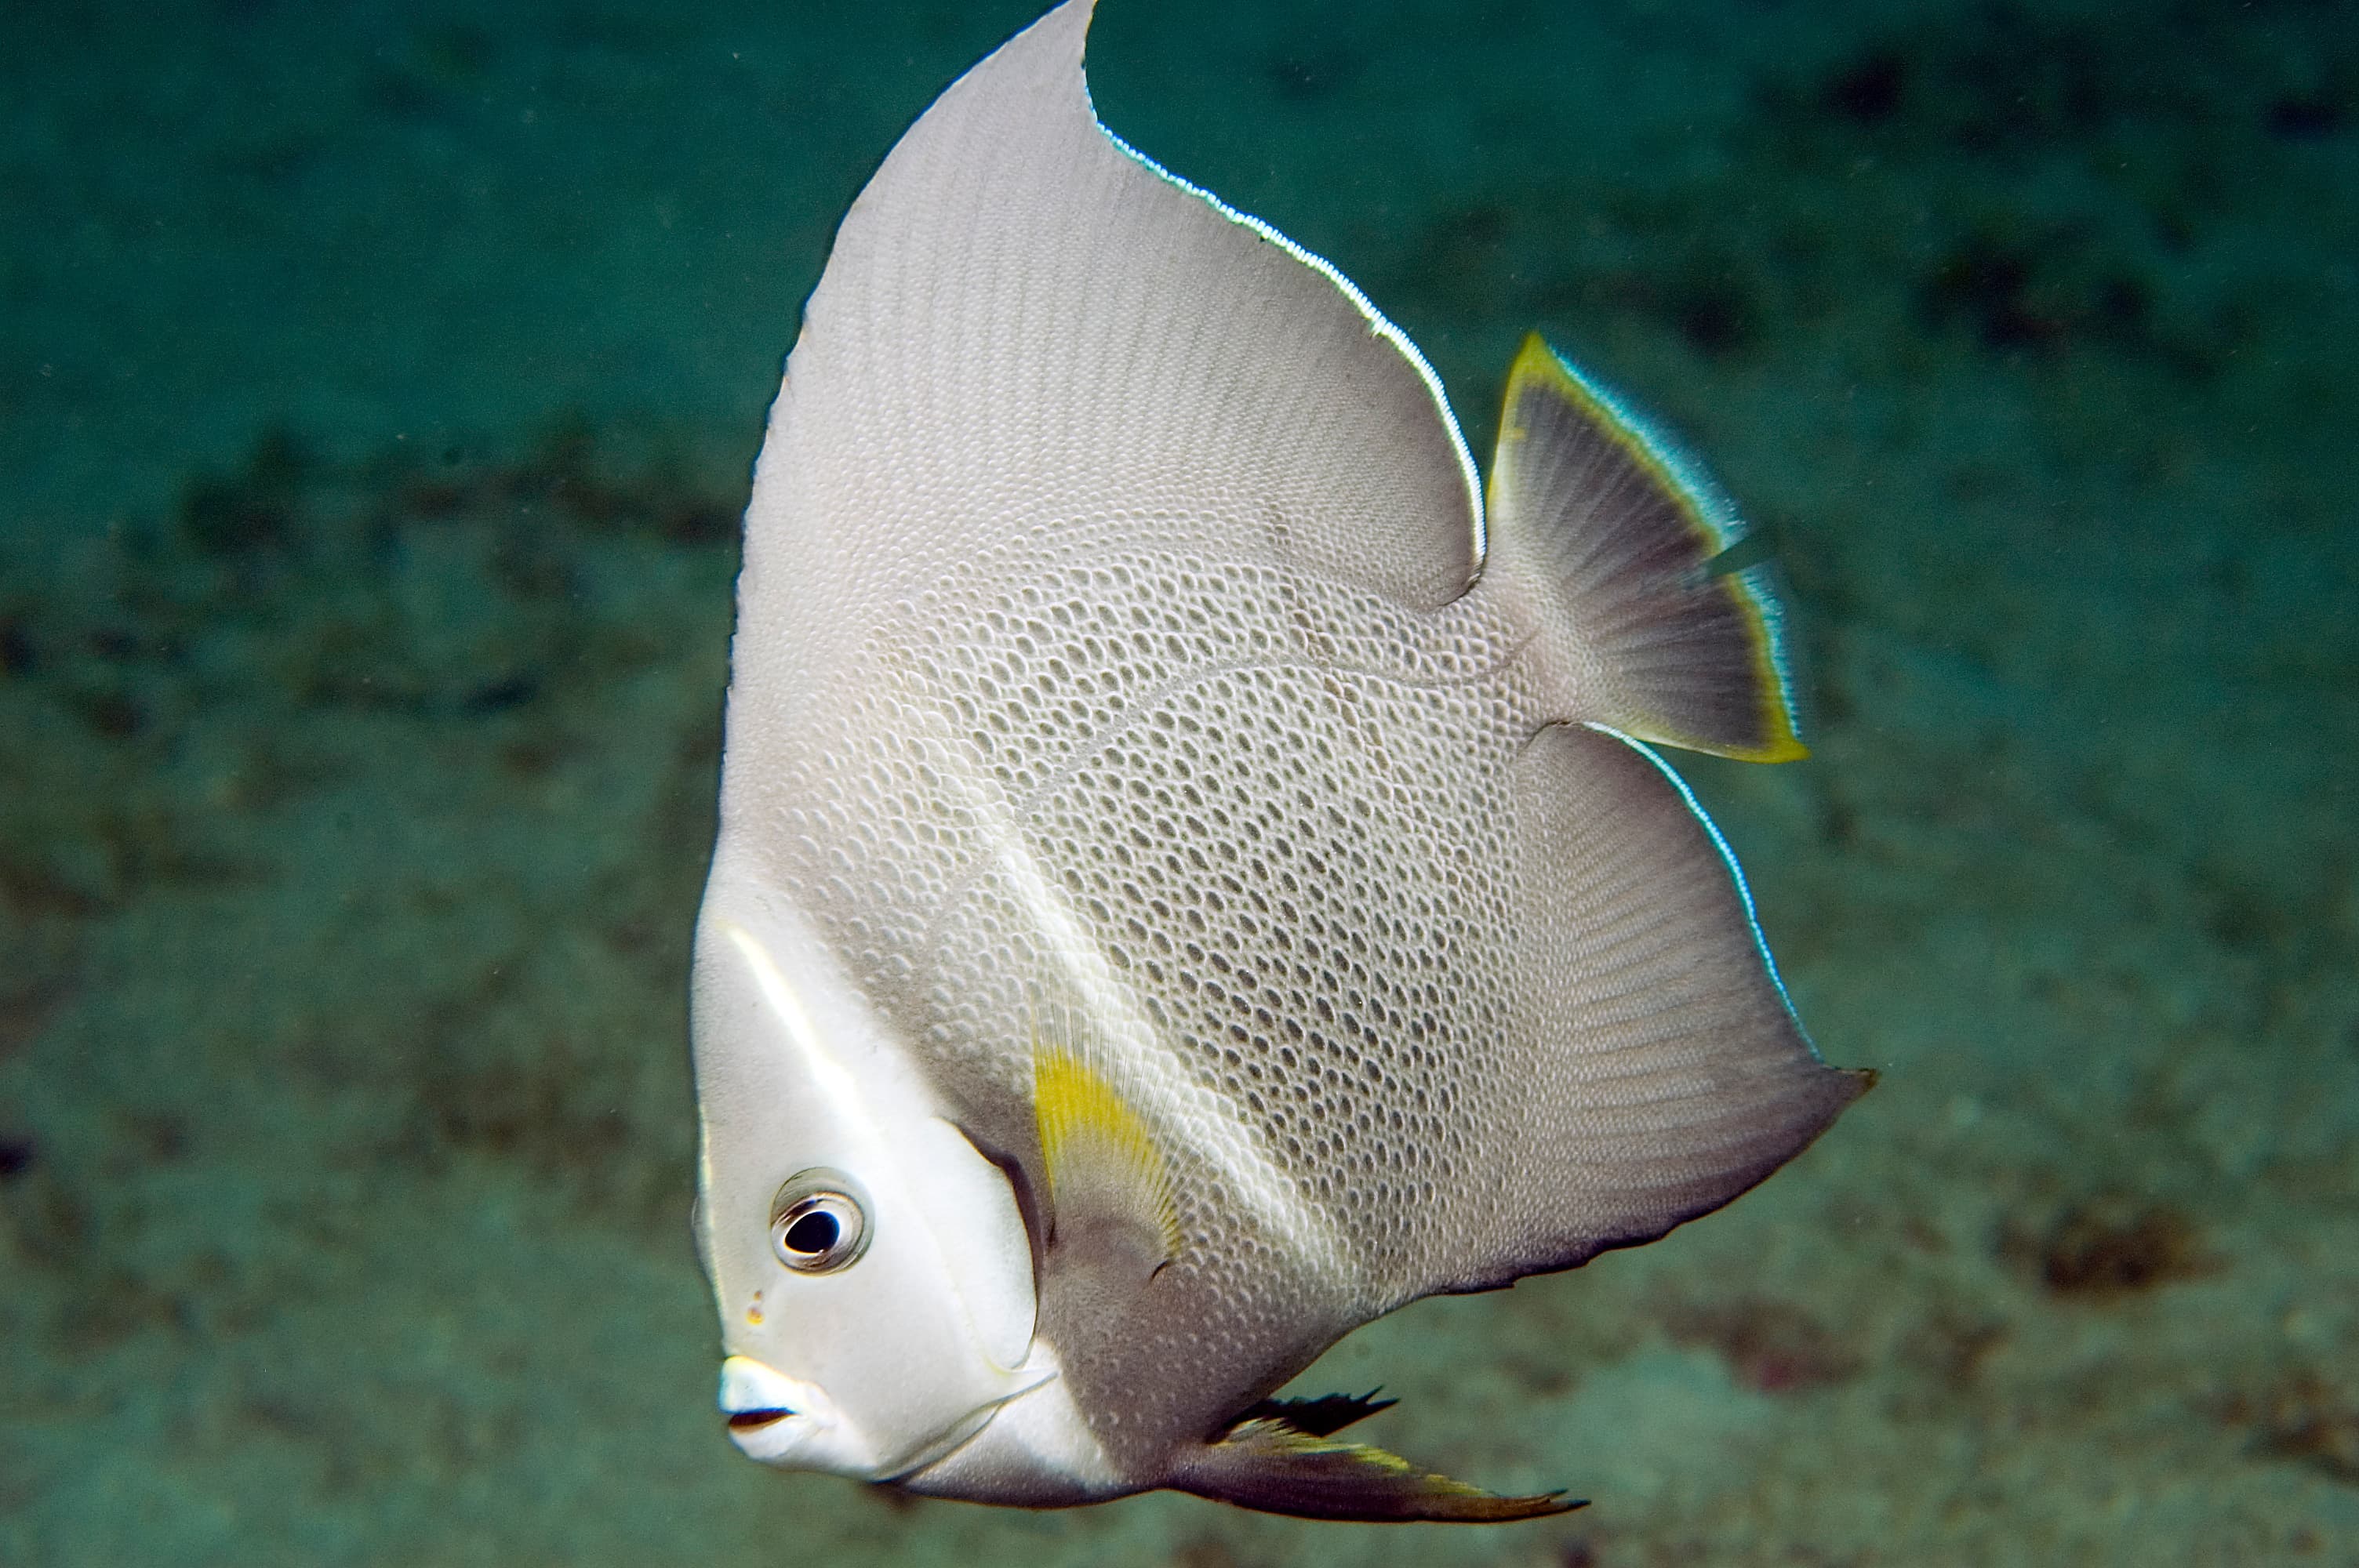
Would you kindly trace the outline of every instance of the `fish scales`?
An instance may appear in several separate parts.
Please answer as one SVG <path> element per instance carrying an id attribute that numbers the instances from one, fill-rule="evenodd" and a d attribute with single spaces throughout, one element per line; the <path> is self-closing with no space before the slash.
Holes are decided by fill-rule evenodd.
<path id="1" fill-rule="evenodd" d="M 1043 985 L 1079 989 L 1073 960 L 1095 959 L 1191 1095 L 1141 1075 L 1140 1106 L 1188 1172 L 1180 1184 L 1184 1229 L 1201 1241 L 1177 1265 L 1212 1303 L 1263 1316 L 1243 1226 L 1257 1249 L 1342 1287 L 1336 1314 L 1373 1316 L 1419 1290 L 1419 1260 L 1472 1223 L 1484 1189 L 1453 1179 L 1503 1152 L 1461 1109 L 1506 1098 L 1496 1053 L 1511 1008 L 1499 923 L 1516 903 L 1507 766 L 1538 720 L 1536 700 L 1511 671 L 1516 641 L 1480 594 L 1422 616 L 1364 591 L 1343 596 L 1280 567 L 1173 556 L 1137 544 L 1131 526 L 1078 520 L 1057 530 L 1088 571 L 1023 553 L 958 572 L 864 647 L 861 663 L 899 675 L 891 696 L 864 698 L 778 783 L 803 806 L 768 872 L 850 959 L 856 982 L 905 1038 L 929 1042 L 943 1082 L 973 1127 L 1006 1150 L 1029 1145 L 1031 1043 L 1018 1029 Z M 1114 1386 L 1166 1387 L 1135 1364 L 1170 1358 L 1149 1339 L 1112 1336 L 1103 1355 L 1068 1372 Z M 1003 863 L 1010 847 L 1035 863 L 1079 952 L 1047 951 L 1038 896 Z M 1287 1203 L 1255 1206 L 1236 1187 L 1275 1161 L 1302 1175 Z M 1287 1221 L 1306 1206 L 1329 1220 L 1340 1257 L 1306 1257 Z M 1265 1377 L 1300 1355 L 1277 1346 Z"/>
<path id="2" fill-rule="evenodd" d="M 1776 599 L 1762 570 L 1708 571 L 1743 526 L 1690 460 L 1534 340 L 1513 370 L 1487 505 L 1437 380 L 1412 346 L 1329 265 L 1145 162 L 1096 124 L 1080 71 L 1088 0 L 1073 0 L 956 82 L 902 140 L 847 216 L 788 363 L 748 508 L 714 866 L 700 925 L 692 1013 L 702 1127 L 698 1237 L 723 1315 L 724 1411 L 748 1454 L 977 1500 L 1053 1506 L 1168 1485 L 1274 1510 L 1341 1518 L 1514 1519 L 1561 1510 L 1561 1497 L 1498 1498 L 1332 1436 L 1333 1422 L 1266 1399 L 1344 1332 L 1422 1294 L 1491 1287 L 1654 1236 L 1725 1202 L 1803 1147 L 1863 1087 L 1821 1065 L 1790 1016 L 1726 848 L 1645 738 L 1773 761 L 1798 755 Z"/>
<path id="3" fill-rule="evenodd" d="M 1061 964 L 1010 945 L 1038 941 L 1038 924 L 1000 859 L 1003 840 L 1019 843 L 1063 901 L 1074 930 L 1257 1135 L 1312 1147 L 1348 1128 L 1374 1185 L 1353 1199 L 1353 1232 L 1372 1247 L 1406 1222 L 1390 1199 L 1436 1195 L 1398 1187 L 1450 1143 L 1450 1128 L 1417 1101 L 1453 1102 L 1453 1076 L 1482 1058 L 1439 1049 L 1445 1038 L 1496 1036 L 1505 1020 L 1504 980 L 1480 938 L 1511 903 L 1505 768 L 1537 721 L 1501 676 L 1514 645 L 1477 602 L 1419 618 L 1365 594 L 1326 633 L 1298 619 L 1310 592 L 1277 568 L 1166 558 L 1144 551 L 1082 573 L 1032 561 L 932 590 L 910 629 L 876 633 L 862 661 L 908 674 L 898 692 L 856 702 L 835 737 L 777 770 L 780 791 L 804 799 L 767 870 L 853 959 L 868 994 L 909 1037 L 931 1040 L 969 1080 L 962 1099 L 1007 1096 L 1029 1121 L 1029 1042 L 1006 1027 Z M 1340 1069 L 1321 1116 L 1256 1088 L 1272 1053 Z M 1097 635 L 1107 653 L 1072 660 L 1046 651 Z M 1388 1092 L 1378 1104 L 1356 1087 L 1374 1074 Z M 1354 1191 L 1322 1168 L 1321 1196 Z M 1378 1295 L 1386 1277 L 1379 1254 L 1366 1261 Z"/>

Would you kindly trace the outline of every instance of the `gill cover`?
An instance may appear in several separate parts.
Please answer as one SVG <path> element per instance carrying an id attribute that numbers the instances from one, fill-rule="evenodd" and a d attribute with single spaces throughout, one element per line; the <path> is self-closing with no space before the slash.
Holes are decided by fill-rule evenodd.
<path id="1" fill-rule="evenodd" d="M 879 1481 L 930 1463 L 979 1430 L 1003 1402 L 1042 1380 L 1025 1369 L 1036 1310 L 1029 1243 L 1006 1177 L 950 1121 L 924 1080 L 793 909 L 726 864 L 717 865 L 698 925 L 690 1028 L 701 1118 L 698 1239 L 719 1306 L 725 1355 L 720 1400 L 740 1449 L 764 1462 Z M 859 1247 L 799 1253 L 779 1240 L 816 1187 L 856 1207 Z"/>

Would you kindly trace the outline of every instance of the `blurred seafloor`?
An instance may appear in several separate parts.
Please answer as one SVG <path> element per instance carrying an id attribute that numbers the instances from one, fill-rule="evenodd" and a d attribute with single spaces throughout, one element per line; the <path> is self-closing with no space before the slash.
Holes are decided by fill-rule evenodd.
<path id="1" fill-rule="evenodd" d="M 2323 0 L 2146 4 L 1107 3 L 1093 57 L 1101 113 L 1127 140 L 1332 258 L 1428 349 L 1482 453 L 1516 340 L 1533 325 L 1680 426 L 1778 540 L 1814 652 L 1820 749 L 1795 768 L 1690 767 L 1745 858 L 1788 981 L 1830 1059 L 1883 1069 L 1884 1086 L 1788 1173 L 1662 1244 L 1495 1295 L 1421 1304 L 1350 1339 L 1306 1383 L 1401 1395 L 1373 1437 L 1471 1479 L 1592 1496 L 1588 1512 L 1493 1532 L 1304 1526 L 1169 1496 L 1056 1516 L 908 1502 L 738 1459 L 711 1409 L 714 1328 L 688 1240 L 684 946 L 709 838 L 737 509 L 780 357 L 840 211 L 903 124 L 1029 5 L 284 4 L 14 5 L 0 58 L 0 1552 L 6 1564 L 1009 1563 L 1681 1564 L 2359 1563 L 2359 8 Z"/>

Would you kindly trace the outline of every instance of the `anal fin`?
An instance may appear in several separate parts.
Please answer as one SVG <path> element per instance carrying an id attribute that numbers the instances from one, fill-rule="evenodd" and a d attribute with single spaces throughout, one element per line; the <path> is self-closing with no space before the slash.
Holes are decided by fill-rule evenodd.
<path id="1" fill-rule="evenodd" d="M 1560 1514 L 1587 1505 L 1558 1492 L 1523 1497 L 1504 1496 L 1418 1468 L 1383 1449 L 1307 1432 L 1277 1416 L 1248 1416 L 1216 1440 L 1192 1451 L 1168 1486 L 1249 1509 L 1312 1519 L 1376 1522 L 1508 1522 Z"/>
<path id="2" fill-rule="evenodd" d="M 1516 849 L 1523 883 L 1510 1039 L 1516 1043 L 1500 1081 L 1515 1084 L 1523 1116 L 1477 1157 L 1493 1176 L 1495 1205 L 1487 1222 L 1464 1227 L 1462 1251 L 1429 1279 L 1430 1290 L 1491 1289 L 1529 1273 L 1577 1266 L 1604 1249 L 1648 1241 L 1735 1198 L 1800 1152 L 1873 1082 L 1826 1065 L 1801 1030 L 1772 967 L 1741 877 L 1725 844 L 1660 757 L 1624 736 L 1584 725 L 1544 728 L 1515 763 Z"/>

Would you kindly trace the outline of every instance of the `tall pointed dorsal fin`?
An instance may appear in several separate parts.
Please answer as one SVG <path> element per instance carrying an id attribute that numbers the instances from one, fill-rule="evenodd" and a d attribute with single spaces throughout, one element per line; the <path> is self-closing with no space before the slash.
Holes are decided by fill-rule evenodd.
<path id="1" fill-rule="evenodd" d="M 1739 565 L 1745 531 L 1734 508 L 1691 460 L 1603 387 L 1581 374 L 1535 334 L 1527 337 L 1510 373 L 1490 487 L 1489 510 L 1495 547 L 1536 562 L 1578 648 L 1582 710 L 1563 717 L 1603 723 L 1644 740 L 1753 761 L 1776 762 L 1802 757 L 1783 619 L 1766 565 Z"/>
<path id="2" fill-rule="evenodd" d="M 898 142 L 842 222 L 774 406 L 748 514 L 734 674 L 783 701 L 830 689 L 872 633 L 914 595 L 997 571 L 1036 571 L 1043 540 L 1112 553 L 1132 541 L 1327 574 L 1421 609 L 1455 600 L 1474 578 L 1481 551 L 1480 485 L 1435 373 L 1405 337 L 1331 265 L 1119 144 L 1093 117 L 1082 65 L 1090 0 L 1067 0 L 951 85 Z M 731 749 L 770 743 L 736 720 Z"/>

